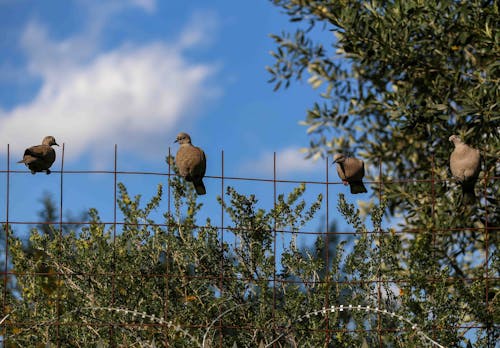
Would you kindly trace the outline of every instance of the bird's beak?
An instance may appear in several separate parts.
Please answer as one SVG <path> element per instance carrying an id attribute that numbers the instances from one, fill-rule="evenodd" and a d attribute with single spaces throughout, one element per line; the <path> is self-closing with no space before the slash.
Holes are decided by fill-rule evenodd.
<path id="1" fill-rule="evenodd" d="M 60 145 L 55 142 L 54 143 L 54 144 L 54 145 L 58 146 Z"/>
<path id="2" fill-rule="evenodd" d="M 338 160 L 335 160 L 331 163 L 333 164 L 337 163 Z"/>
<path id="3" fill-rule="evenodd" d="M 173 142 L 176 143 L 180 140 L 177 139 Z"/>

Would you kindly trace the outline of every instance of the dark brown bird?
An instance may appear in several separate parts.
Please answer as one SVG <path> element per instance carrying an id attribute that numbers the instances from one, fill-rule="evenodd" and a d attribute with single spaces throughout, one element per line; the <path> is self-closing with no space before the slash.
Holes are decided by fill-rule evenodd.
<path id="1" fill-rule="evenodd" d="M 41 145 L 33 146 L 25 150 L 22 160 L 16 163 L 23 163 L 30 169 L 32 174 L 45 171 L 47 175 L 51 173 L 50 168 L 53 163 L 54 163 L 56 156 L 55 150 L 50 146 L 55 145 L 59 146 L 56 142 L 54 136 L 46 136 L 43 140 Z"/>
<path id="2" fill-rule="evenodd" d="M 337 171 L 339 176 L 345 185 L 349 184 L 350 188 L 350 192 L 353 194 L 363 193 L 367 192 L 366 188 L 361 180 L 364 176 L 364 162 L 360 160 L 353 157 L 347 157 L 342 154 L 334 154 L 334 163 L 336 163 Z"/>
<path id="3" fill-rule="evenodd" d="M 200 148 L 192 145 L 190 136 L 186 133 L 181 132 L 177 136 L 175 142 L 179 142 L 180 146 L 175 159 L 180 174 L 187 182 L 192 182 L 198 195 L 202 195 L 206 194 L 206 190 L 202 180 L 205 174 L 206 168 L 206 159 L 204 151 Z"/>
<path id="4" fill-rule="evenodd" d="M 450 169 L 453 176 L 460 184 L 462 186 L 463 198 L 462 203 L 466 205 L 474 203 L 476 199 L 474 187 L 480 172 L 480 151 L 465 144 L 456 134 L 449 137 L 449 141 L 453 143 L 455 147 L 450 156 Z"/>

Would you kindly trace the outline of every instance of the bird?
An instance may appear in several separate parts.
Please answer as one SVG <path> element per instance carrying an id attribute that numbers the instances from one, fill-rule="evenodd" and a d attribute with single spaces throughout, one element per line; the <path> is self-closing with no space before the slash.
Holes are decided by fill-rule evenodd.
<path id="1" fill-rule="evenodd" d="M 480 151 L 466 144 L 456 135 L 451 135 L 448 140 L 454 144 L 454 148 L 450 156 L 450 168 L 452 175 L 462 187 L 463 199 L 462 203 L 466 205 L 474 203 L 476 199 L 474 187 L 480 173 L 481 161 Z"/>
<path id="2" fill-rule="evenodd" d="M 192 145 L 191 138 L 187 133 L 182 132 L 177 135 L 175 142 L 179 143 L 180 145 L 175 158 L 176 166 L 178 167 L 179 173 L 187 182 L 192 182 L 198 195 L 203 195 L 207 193 L 202 179 L 204 177 L 206 169 L 206 157 L 204 151 L 200 148 Z"/>
<path id="3" fill-rule="evenodd" d="M 33 146 L 26 149 L 23 156 L 23 159 L 16 163 L 23 163 L 30 169 L 32 174 L 45 171 L 47 175 L 51 173 L 50 168 L 56 159 L 56 155 L 55 150 L 51 147 L 54 145 L 59 146 L 53 136 L 47 136 L 42 140 L 42 144 Z"/>
<path id="4" fill-rule="evenodd" d="M 361 180 L 364 176 L 364 162 L 360 160 L 353 157 L 347 157 L 342 154 L 334 154 L 334 162 L 332 162 L 336 164 L 338 174 L 345 186 L 349 184 L 350 188 L 350 192 L 353 194 L 363 193 L 367 192 L 366 188 Z"/>

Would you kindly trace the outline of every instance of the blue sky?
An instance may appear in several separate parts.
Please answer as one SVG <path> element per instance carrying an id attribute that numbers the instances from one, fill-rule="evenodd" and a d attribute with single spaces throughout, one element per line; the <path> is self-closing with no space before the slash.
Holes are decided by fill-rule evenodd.
<path id="1" fill-rule="evenodd" d="M 10 170 L 26 170 L 17 162 L 27 146 L 38 144 L 45 135 L 53 135 L 64 148 L 64 170 L 113 170 L 114 143 L 118 145 L 118 170 L 131 171 L 166 172 L 165 156 L 169 147 L 176 153 L 175 136 L 180 131 L 189 132 L 195 145 L 204 148 L 208 159 L 207 175 L 221 175 L 221 158 L 224 151 L 224 176 L 273 178 L 273 152 L 277 155 L 278 179 L 325 181 L 325 161 L 305 160 L 299 149 L 308 145 L 306 128 L 298 124 L 319 94 L 304 83 L 296 83 L 288 90 L 273 92 L 265 66 L 274 63 L 269 51 L 275 48 L 269 34 L 293 28 L 287 17 L 268 1 L 201 0 L 179 1 L 134 0 L 112 1 L 86 0 L 52 0 L 48 1 L 0 0 L 0 170 L 7 168 L 6 149 L 10 143 Z M 108 174 L 65 174 L 63 178 L 63 211 L 77 212 L 93 207 L 98 209 L 104 221 L 113 221 L 113 177 Z M 9 221 L 37 221 L 36 211 L 40 209 L 39 199 L 44 191 L 51 192 L 59 203 L 61 179 L 59 173 L 31 175 L 27 172 L 10 174 Z M 120 175 L 117 180 L 126 183 L 131 195 L 141 194 L 146 200 L 153 194 L 158 183 L 166 183 L 165 177 Z M 207 195 L 199 198 L 204 205 L 202 216 L 209 216 L 216 225 L 220 218 L 220 208 L 215 199 L 221 192 L 220 180 L 206 178 Z M 234 186 L 244 193 L 255 193 L 265 207 L 272 207 L 273 184 L 226 180 L 225 184 Z M 330 219 L 336 215 L 337 192 L 349 195 L 347 186 L 330 185 Z M 0 179 L 0 220 L 6 219 L 6 175 L 2 172 Z M 321 192 L 325 196 L 325 185 L 309 185 L 308 199 Z M 308 229 L 316 230 L 327 212 L 325 207 Z M 289 192 L 296 184 L 278 184 L 278 192 Z M 56 148 L 58 158 L 52 169 L 61 170 L 61 148 Z M 352 202 L 370 199 L 367 194 L 348 198 Z M 335 169 L 330 167 L 329 181 L 338 181 Z"/>

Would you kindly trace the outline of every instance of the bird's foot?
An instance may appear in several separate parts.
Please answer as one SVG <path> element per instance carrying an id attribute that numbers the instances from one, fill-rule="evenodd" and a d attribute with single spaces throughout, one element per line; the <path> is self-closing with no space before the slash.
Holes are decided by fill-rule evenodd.
<path id="1" fill-rule="evenodd" d="M 31 174 L 34 175 L 36 174 L 36 171 L 35 170 L 31 170 Z"/>
<path id="2" fill-rule="evenodd" d="M 52 172 L 48 169 L 46 171 L 47 176 L 48 175 Z"/>
<path id="3" fill-rule="evenodd" d="M 342 181 L 345 186 L 347 186 L 349 184 L 348 181 Z"/>
<path id="4" fill-rule="evenodd" d="M 456 181 L 456 182 L 460 183 L 464 181 L 464 178 L 462 177 L 456 176 L 452 176 L 452 180 Z"/>

